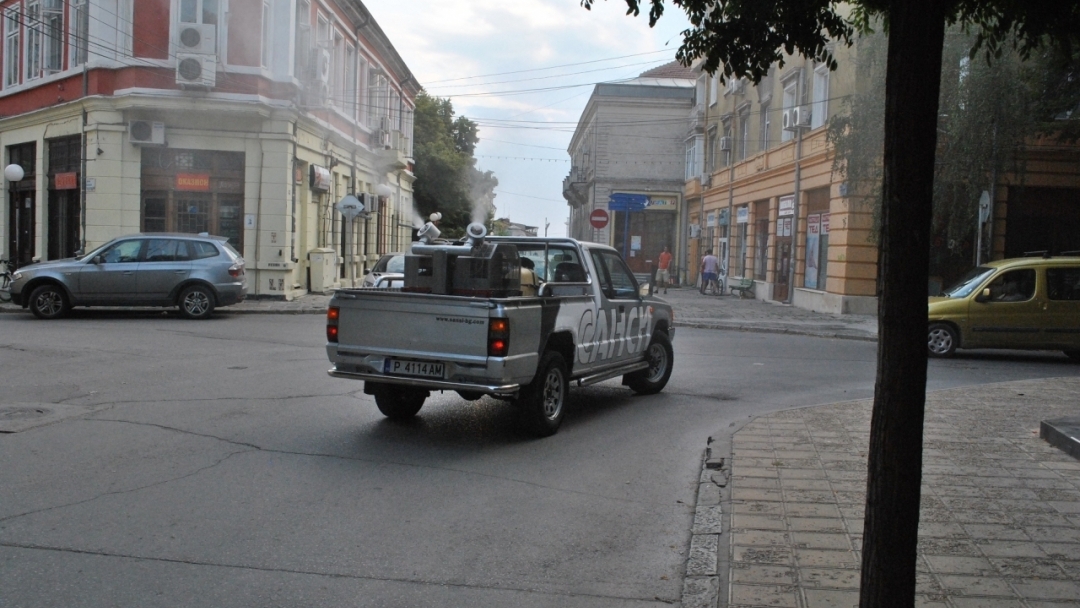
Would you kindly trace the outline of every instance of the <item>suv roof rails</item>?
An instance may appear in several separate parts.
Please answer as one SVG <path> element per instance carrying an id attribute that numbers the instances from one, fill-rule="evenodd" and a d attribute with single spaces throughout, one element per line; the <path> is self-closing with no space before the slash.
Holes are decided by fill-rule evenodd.
<path id="1" fill-rule="evenodd" d="M 1080 250 L 1072 250 L 1068 251 L 1063 251 L 1059 254 L 1062 256 L 1080 256 Z"/>
<path id="2" fill-rule="evenodd" d="M 1031 257 L 1040 256 L 1045 259 L 1050 258 L 1049 250 L 1038 250 L 1025 252 L 1024 253 L 1023 257 Z"/>

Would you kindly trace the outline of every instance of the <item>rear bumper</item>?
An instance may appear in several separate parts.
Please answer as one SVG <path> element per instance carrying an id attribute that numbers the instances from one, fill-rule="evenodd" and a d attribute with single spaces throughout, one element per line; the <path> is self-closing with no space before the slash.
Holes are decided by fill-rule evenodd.
<path id="1" fill-rule="evenodd" d="M 477 392 L 503 397 L 514 397 L 522 390 L 520 384 L 482 384 L 453 382 L 441 380 L 393 376 L 371 373 L 339 371 L 335 366 L 327 372 L 332 377 L 422 388 L 433 390 L 445 390 Z"/>

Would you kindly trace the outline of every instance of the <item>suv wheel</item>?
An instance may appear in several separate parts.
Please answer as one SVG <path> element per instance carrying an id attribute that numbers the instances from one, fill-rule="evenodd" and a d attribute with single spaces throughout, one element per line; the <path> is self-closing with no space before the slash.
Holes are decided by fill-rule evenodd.
<path id="1" fill-rule="evenodd" d="M 65 293 L 62 288 L 56 285 L 49 284 L 38 287 L 31 294 L 29 301 L 29 307 L 32 313 L 39 319 L 57 319 L 66 315 L 70 307 Z"/>
<path id="2" fill-rule="evenodd" d="M 643 370 L 625 375 L 624 381 L 635 393 L 644 395 L 658 393 L 666 386 L 673 369 L 673 349 L 667 334 L 662 332 L 656 332 L 653 336 L 645 354 L 645 360 L 649 363 L 649 367 Z"/>
<path id="3" fill-rule="evenodd" d="M 929 326 L 928 333 L 928 354 L 932 357 L 948 357 L 955 353 L 958 343 L 958 337 L 956 332 L 951 325 L 943 323 L 935 323 Z"/>
<path id="4" fill-rule="evenodd" d="M 198 320 L 205 319 L 210 317 L 214 308 L 214 298 L 213 294 L 207 287 L 200 285 L 193 285 L 183 290 L 180 295 L 178 303 L 181 314 L 186 318 Z"/>
<path id="5" fill-rule="evenodd" d="M 536 436 L 545 437 L 556 433 L 564 418 L 569 382 L 566 364 L 561 354 L 553 351 L 547 351 L 540 360 L 537 373 L 532 383 L 522 389 L 519 404 L 523 406 L 523 411 L 528 427 Z"/>

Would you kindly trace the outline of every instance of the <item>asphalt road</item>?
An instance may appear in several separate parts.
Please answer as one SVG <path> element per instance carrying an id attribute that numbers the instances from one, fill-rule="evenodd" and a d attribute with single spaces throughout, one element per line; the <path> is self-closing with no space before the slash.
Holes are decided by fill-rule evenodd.
<path id="1" fill-rule="evenodd" d="M 414 422 L 394 423 L 383 419 L 359 383 L 328 378 L 321 316 L 221 316 L 206 322 L 188 322 L 171 315 L 77 311 L 72 319 L 46 323 L 18 313 L 0 316 L 0 425 L 32 427 L 0 436 L 0 606 L 663 606 L 679 601 L 700 458 L 710 435 L 721 441 L 751 416 L 770 411 L 872 396 L 876 343 L 766 334 L 679 329 L 675 341 L 677 367 L 667 390 L 657 396 L 635 397 L 615 381 L 572 391 L 571 407 L 559 435 L 537 441 L 518 431 L 512 408 L 490 398 L 468 404 L 453 394 L 432 396 Z M 931 365 L 930 389 L 1017 379 L 1080 374 L 1060 354 L 974 354 Z"/>

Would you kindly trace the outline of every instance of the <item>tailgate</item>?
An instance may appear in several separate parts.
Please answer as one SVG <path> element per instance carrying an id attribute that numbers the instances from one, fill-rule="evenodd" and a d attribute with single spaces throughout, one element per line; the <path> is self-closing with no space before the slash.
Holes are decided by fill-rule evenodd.
<path id="1" fill-rule="evenodd" d="M 337 292 L 331 304 L 340 308 L 339 329 L 337 350 L 342 355 L 376 355 L 477 363 L 487 359 L 489 302 L 459 297 L 383 291 L 350 290 Z"/>

